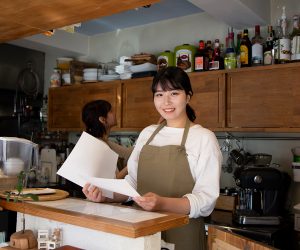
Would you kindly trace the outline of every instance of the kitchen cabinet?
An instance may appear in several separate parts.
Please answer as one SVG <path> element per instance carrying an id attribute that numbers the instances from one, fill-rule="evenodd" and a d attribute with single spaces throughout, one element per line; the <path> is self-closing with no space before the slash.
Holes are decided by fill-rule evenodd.
<path id="1" fill-rule="evenodd" d="M 112 108 L 116 114 L 118 124 L 120 124 L 121 112 L 121 83 L 118 81 L 107 83 L 88 83 L 49 89 L 48 110 L 48 131 L 80 131 L 84 130 L 84 125 L 81 119 L 81 114 L 83 106 L 88 102 L 93 100 L 102 99 L 106 100 L 112 104 Z"/>
<path id="2" fill-rule="evenodd" d="M 300 63 L 290 63 L 292 64 L 244 68 L 233 70 L 225 70 L 209 72 L 198 72 L 189 74 L 194 93 L 190 103 L 196 113 L 197 118 L 195 122 L 214 131 L 250 131 L 273 132 L 300 132 L 300 86 L 298 82 L 300 78 Z M 151 89 L 152 77 L 96 83 L 82 84 L 58 88 L 53 88 L 49 90 L 48 124 L 49 130 L 80 131 L 84 129 L 81 119 L 81 110 L 84 104 L 94 99 L 104 99 L 112 103 L 113 108 L 117 115 L 118 126 L 113 130 L 140 131 L 145 127 L 158 121 L 159 115 L 154 107 Z"/>
<path id="3" fill-rule="evenodd" d="M 216 71 L 212 72 L 191 73 L 189 76 L 191 81 L 192 87 L 194 94 L 190 102 L 191 106 L 196 112 L 196 118 L 195 122 L 200 124 L 204 127 L 217 131 L 225 127 L 225 73 L 222 71 Z"/>
<path id="4" fill-rule="evenodd" d="M 226 126 L 229 130 L 240 131 L 266 131 L 291 132 L 300 130 L 300 87 L 299 83 L 300 75 L 300 63 L 293 63 L 295 64 L 278 65 L 240 69 L 240 70 L 227 72 L 227 122 Z"/>
<path id="5" fill-rule="evenodd" d="M 160 117 L 154 105 L 153 100 L 153 95 L 151 90 L 152 82 L 153 77 L 148 77 L 146 78 L 142 78 L 127 80 L 123 82 L 122 91 L 122 128 L 132 130 L 130 129 L 140 130 L 145 127 L 150 125 L 156 123 Z"/>
<path id="6" fill-rule="evenodd" d="M 189 75 L 194 93 L 190 103 L 196 114 L 196 122 L 200 123 L 202 126 L 214 129 L 222 128 L 225 124 L 225 74 L 218 72 L 211 72 L 207 73 L 193 73 Z M 139 79 L 135 79 L 124 81 L 122 92 L 122 129 L 136 129 L 140 130 L 145 127 L 158 121 L 159 115 L 153 103 L 153 97 L 151 89 L 152 78 L 143 78 Z"/>
<path id="7" fill-rule="evenodd" d="M 214 249 L 223 250 L 237 250 L 241 249 L 254 250 L 270 250 L 275 248 L 262 244 L 242 236 L 240 236 L 229 231 L 219 229 L 216 227 L 212 226 L 208 226 L 208 249 L 211 250 L 216 250 Z"/>

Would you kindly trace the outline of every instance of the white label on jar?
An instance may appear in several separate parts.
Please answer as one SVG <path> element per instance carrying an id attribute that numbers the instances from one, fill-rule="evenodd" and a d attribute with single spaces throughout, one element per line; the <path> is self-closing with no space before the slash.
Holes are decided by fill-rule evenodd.
<path id="1" fill-rule="evenodd" d="M 272 51 L 268 50 L 270 51 L 266 51 L 264 54 L 264 65 L 271 65 L 273 60 L 272 55 Z"/>
<path id="2" fill-rule="evenodd" d="M 262 63 L 263 55 L 263 46 L 261 44 L 257 43 L 256 43 L 252 45 L 252 62 L 254 62 L 256 64 L 260 64 Z"/>
<path id="3" fill-rule="evenodd" d="M 300 36 L 295 36 L 292 41 L 291 48 L 292 58 L 290 59 L 295 60 L 299 60 L 300 58 Z"/>
<path id="4" fill-rule="evenodd" d="M 186 72 L 192 72 L 192 58 L 191 51 L 189 50 L 183 49 L 176 51 L 176 66 L 183 69 Z"/>
<path id="5" fill-rule="evenodd" d="M 290 44 L 290 39 L 286 38 L 281 38 L 279 41 L 279 49 L 280 47 L 279 59 L 285 61 L 289 61 L 291 57 Z"/>

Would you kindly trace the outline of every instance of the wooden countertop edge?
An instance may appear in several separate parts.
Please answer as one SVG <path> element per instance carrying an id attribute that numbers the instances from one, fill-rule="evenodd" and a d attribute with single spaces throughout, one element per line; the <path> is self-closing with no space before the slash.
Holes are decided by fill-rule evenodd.
<path id="1" fill-rule="evenodd" d="M 8 202 L 4 199 L 0 199 L 0 206 L 8 210 L 19 212 L 52 220 L 74 225 L 87 228 L 105 232 L 124 236 L 134 238 L 150 235 L 158 232 L 188 224 L 189 220 L 187 215 L 173 214 L 166 214 L 166 216 L 136 223 L 131 223 L 127 222 L 103 217 L 94 215 L 88 215 L 76 212 L 59 209 L 38 205 L 38 203 L 22 203 L 18 202 L 16 203 L 12 201 Z"/>

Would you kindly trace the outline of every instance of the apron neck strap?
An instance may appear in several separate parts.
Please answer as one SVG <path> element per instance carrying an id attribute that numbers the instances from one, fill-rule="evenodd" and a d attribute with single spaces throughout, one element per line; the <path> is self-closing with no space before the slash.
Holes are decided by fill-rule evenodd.
<path id="1" fill-rule="evenodd" d="M 182 139 L 181 146 L 184 146 L 186 142 L 187 137 L 189 130 L 190 124 L 190 120 L 187 118 L 184 131 Z"/>
<path id="2" fill-rule="evenodd" d="M 183 135 L 181 143 L 181 146 L 184 146 L 186 142 L 187 137 L 189 130 L 190 124 L 190 120 L 188 119 L 187 118 L 186 122 Z M 151 141 L 152 141 L 155 136 L 167 123 L 166 121 L 163 121 L 156 129 L 152 134 L 146 143 L 147 146 Z"/>
<path id="3" fill-rule="evenodd" d="M 166 120 L 163 121 L 163 122 L 159 124 L 159 125 L 156 129 L 152 134 L 146 143 L 147 146 L 153 139 L 158 132 L 167 124 Z"/>

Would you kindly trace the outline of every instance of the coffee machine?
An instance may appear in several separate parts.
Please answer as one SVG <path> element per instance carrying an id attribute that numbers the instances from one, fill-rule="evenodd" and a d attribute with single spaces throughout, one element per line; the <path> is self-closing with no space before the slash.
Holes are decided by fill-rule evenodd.
<path id="1" fill-rule="evenodd" d="M 249 225 L 280 225 L 281 216 L 284 210 L 285 197 L 289 184 L 289 176 L 275 168 L 267 166 L 243 166 L 236 169 L 234 176 L 236 183 L 239 188 L 238 197 L 238 203 L 237 208 L 234 214 L 234 221 L 240 224 Z"/>

